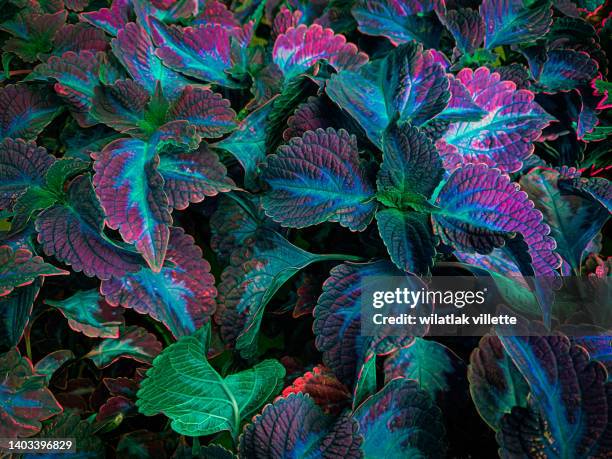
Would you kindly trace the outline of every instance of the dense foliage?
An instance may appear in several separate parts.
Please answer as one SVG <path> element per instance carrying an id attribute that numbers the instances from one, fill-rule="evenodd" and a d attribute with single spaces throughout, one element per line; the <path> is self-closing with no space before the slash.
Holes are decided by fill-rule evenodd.
<path id="1" fill-rule="evenodd" d="M 611 342 L 608 335 L 580 339 L 563 336 L 423 339 L 361 336 L 359 299 L 362 278 L 375 275 L 424 276 L 431 274 L 493 275 L 510 306 L 549 325 L 556 299 L 525 286 L 524 277 L 590 276 L 593 281 L 610 276 L 609 241 L 604 236 L 612 205 L 609 158 L 611 129 L 607 54 L 611 36 L 610 5 L 598 0 L 334 0 L 326 1 L 112 0 L 3 0 L 1 9 L 0 138 L 0 437 L 76 437 L 78 457 L 332 458 L 473 457 L 604 458 L 612 454 Z"/>

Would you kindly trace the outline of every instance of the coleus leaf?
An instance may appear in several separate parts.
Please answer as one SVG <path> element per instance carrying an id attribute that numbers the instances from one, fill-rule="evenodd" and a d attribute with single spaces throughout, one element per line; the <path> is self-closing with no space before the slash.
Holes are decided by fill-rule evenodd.
<path id="1" fill-rule="evenodd" d="M 516 90 L 516 85 L 509 81 L 501 81 L 499 74 L 490 72 L 487 68 L 481 67 L 474 71 L 468 68 L 461 70 L 456 77 L 465 87 L 471 96 L 473 103 L 487 113 L 483 118 L 475 121 L 463 121 L 450 124 L 449 129 L 436 144 L 443 158 L 446 168 L 451 170 L 461 164 L 472 162 L 482 162 L 506 172 L 514 172 L 520 169 L 525 158 L 533 153 L 533 143 L 552 119 L 535 101 L 533 93 L 527 90 Z"/>
<path id="2" fill-rule="evenodd" d="M 26 286 L 18 288 L 6 295 L 0 297 L 0 352 L 6 352 L 11 348 L 17 346 L 30 319 L 34 303 L 42 284 L 42 279 L 39 279 Z"/>
<path id="3" fill-rule="evenodd" d="M 74 438 L 76 445 L 76 453 L 72 453 L 77 458 L 83 458 L 100 459 L 104 456 L 99 453 L 104 449 L 104 445 L 100 439 L 95 433 L 95 429 L 94 425 L 86 420 L 82 420 L 77 410 L 67 408 L 64 412 L 47 421 L 38 435 L 39 437 L 48 439 L 53 438 Z"/>
<path id="4" fill-rule="evenodd" d="M 454 171 L 436 195 L 435 204 L 440 208 L 433 211 L 433 222 L 434 230 L 441 238 L 444 243 L 466 252 L 490 253 L 494 248 L 503 246 L 508 235 L 512 233 L 520 233 L 524 239 L 531 257 L 534 271 L 537 276 L 553 276 L 560 263 L 558 255 L 554 252 L 556 245 L 554 239 L 549 236 L 550 229 L 542 220 L 542 214 L 534 208 L 526 193 L 519 191 L 514 183 L 497 169 L 490 168 L 482 164 L 465 166 Z"/>
<path id="5" fill-rule="evenodd" d="M 191 333 L 204 324 L 215 311 L 215 303 L 216 291 L 209 263 L 203 259 L 201 249 L 195 245 L 194 239 L 179 228 L 169 228 L 170 238 L 165 258 L 166 263 L 158 273 L 143 267 L 140 271 L 103 281 L 100 290 L 110 305 L 133 309 L 142 314 L 146 314 L 163 323 L 177 338 Z"/>
<path id="6" fill-rule="evenodd" d="M 110 8 L 103 8 L 97 11 L 86 12 L 79 14 L 79 18 L 95 26 L 100 28 L 112 36 L 116 36 L 119 30 L 125 27 L 129 20 L 130 0 L 113 0 Z"/>
<path id="7" fill-rule="evenodd" d="M 132 0 L 132 5 L 138 21 L 146 27 L 150 27 L 150 18 L 152 17 L 164 22 L 175 23 L 182 19 L 187 19 L 193 17 L 198 10 L 199 6 L 198 2 L 194 0 L 164 0 L 156 1 Z"/>
<path id="8" fill-rule="evenodd" d="M 38 233 L 38 241 L 47 255 L 51 255 L 71 266 L 74 271 L 78 272 L 82 271 L 86 276 L 96 276 L 101 279 L 108 279 L 112 276 L 120 276 L 127 272 L 132 272 L 140 269 L 142 263 L 138 256 L 122 248 L 105 236 L 103 232 L 105 216 L 95 194 L 88 175 L 81 175 L 73 180 L 69 185 L 65 197 L 62 201 L 42 211 L 36 219 L 35 226 Z"/>
<path id="9" fill-rule="evenodd" d="M 34 140 L 41 132 L 62 110 L 55 97 L 42 88 L 29 86 L 21 84 L 7 85 L 0 89 L 0 124 L 0 138 L 8 137 L 21 138 L 27 140 Z"/>
<path id="10" fill-rule="evenodd" d="M 307 372 L 302 376 L 298 378 L 289 386 L 283 390 L 282 396 L 286 398 L 289 394 L 296 393 L 301 393 L 308 394 L 323 411 L 327 414 L 338 414 L 349 405 L 351 394 L 347 387 L 338 380 L 331 370 L 322 365 L 317 365 L 312 370 Z"/>
<path id="11" fill-rule="evenodd" d="M 191 152 L 164 153 L 161 157 L 157 170 L 164 179 L 164 190 L 168 198 L 169 205 L 173 208 L 181 210 L 186 208 L 191 203 L 201 202 L 206 197 L 229 191 L 237 187 L 232 179 L 227 176 L 227 170 L 216 154 L 208 148 L 207 143 L 203 143 L 199 149 Z"/>
<path id="12" fill-rule="evenodd" d="M 347 70 L 333 75 L 326 85 L 326 94 L 341 108 L 349 113 L 363 128 L 372 142 L 379 146 L 385 129 L 395 120 L 399 123 L 408 122 L 418 126 L 440 113 L 446 106 L 450 97 L 448 80 L 445 75 L 443 67 L 437 62 L 433 53 L 429 50 L 424 51 L 422 45 L 411 42 L 394 49 L 381 61 L 373 62 L 364 66 L 357 72 Z"/>
<path id="13" fill-rule="evenodd" d="M 93 100 L 93 105 L 91 113 L 95 119 L 107 125 L 120 132 L 129 132 L 138 128 L 144 120 L 145 116 L 145 111 L 151 98 L 145 87 L 133 80 L 118 80 L 111 85 L 101 85 L 95 88 L 95 94 Z"/>
<path id="14" fill-rule="evenodd" d="M 433 400 L 437 400 L 443 392 L 449 392 L 455 383 L 455 379 L 462 377 L 466 370 L 464 362 L 449 348 L 435 341 L 416 337 L 411 345 L 397 350 L 386 359 L 384 367 L 385 379 L 388 382 L 396 378 L 401 377 L 417 381 L 420 388 L 428 393 Z"/>
<path id="15" fill-rule="evenodd" d="M 158 48 L 156 54 L 164 63 L 169 68 L 201 80 L 229 87 L 237 87 L 238 83 L 231 79 L 228 72 L 233 67 L 231 52 L 231 32 L 219 25 L 213 24 L 191 27 L 167 26 L 155 18 L 150 19 L 153 34 L 153 38 Z"/>
<path id="16" fill-rule="evenodd" d="M 132 77 L 152 94 L 155 90 L 158 80 L 164 92 L 169 98 L 174 99 L 180 92 L 183 86 L 187 83 L 181 75 L 164 65 L 156 53 L 156 49 L 146 30 L 138 23 L 130 22 L 117 32 L 117 37 L 111 41 L 112 51 Z"/>
<path id="17" fill-rule="evenodd" d="M 521 0 L 484 0 L 479 9 L 485 25 L 485 48 L 491 50 L 501 45 L 507 45 L 523 43 L 533 41 L 545 34 L 549 29 L 552 23 L 552 12 L 550 0 L 540 0 L 527 4 Z"/>
<path id="18" fill-rule="evenodd" d="M 2 245 L 0 248 L 0 297 L 10 294 L 16 287 L 20 287 L 28 285 L 35 281 L 39 276 L 46 277 L 46 276 L 67 275 L 69 273 L 43 261 L 41 257 L 32 255 L 31 251 L 21 248 L 14 251 L 9 245 Z"/>
<path id="19" fill-rule="evenodd" d="M 34 374 L 34 369 L 31 362 L 26 358 L 21 356 L 17 348 L 0 355 L 0 421 L 0 435 L 5 438 L 27 437 L 35 434 L 40 431 L 42 426 L 40 422 L 61 413 L 62 409 L 51 392 L 46 386 L 44 376 Z"/>
<path id="20" fill-rule="evenodd" d="M 482 108 L 474 102 L 472 95 L 460 80 L 451 74 L 447 74 L 450 84 L 449 88 L 451 95 L 448 105 L 433 121 L 439 121 L 441 120 L 453 122 L 464 121 L 479 121 L 488 114 L 488 111 Z"/>
<path id="21" fill-rule="evenodd" d="M 54 351 L 41 358 L 36 364 L 34 368 L 34 372 L 39 375 L 43 375 L 47 384 L 49 383 L 54 373 L 63 365 L 76 357 L 71 350 L 65 349 L 59 349 L 61 350 Z"/>
<path id="22" fill-rule="evenodd" d="M 520 178 L 520 186 L 534 203 L 536 208 L 543 213 L 545 222 L 550 226 L 552 236 L 557 243 L 557 251 L 569 265 L 575 273 L 579 273 L 585 251 L 589 244 L 602 228 L 609 216 L 609 212 L 597 203 L 578 195 L 565 193 L 559 188 L 559 182 L 563 180 L 563 176 L 556 170 L 538 166 Z"/>
<path id="23" fill-rule="evenodd" d="M 5 138 L 0 143 L 0 210 L 11 209 L 16 200 L 31 186 L 40 187 L 44 182 L 44 177 L 47 171 L 56 160 L 42 147 L 37 147 L 34 142 L 26 142 L 20 139 L 14 140 L 10 138 Z"/>
<path id="24" fill-rule="evenodd" d="M 353 418 L 359 422 L 359 431 L 364 439 L 362 450 L 365 457 L 443 457 L 446 447 L 444 443 L 445 432 L 440 410 L 425 390 L 420 389 L 416 381 L 403 378 L 397 378 L 388 382 L 381 391 L 365 400 L 353 413 Z"/>
<path id="25" fill-rule="evenodd" d="M 100 62 L 105 57 L 102 53 L 94 54 L 89 51 L 83 51 L 76 53 L 69 51 L 60 56 L 51 56 L 46 62 L 36 66 L 26 80 L 50 80 L 55 81 L 54 87 L 55 91 L 68 105 L 73 115 L 81 127 L 88 127 L 96 123 L 89 115 L 92 105 L 92 99 L 94 95 L 94 89 L 99 82 Z"/>
<path id="26" fill-rule="evenodd" d="M 186 120 L 195 127 L 200 136 L 208 139 L 221 137 L 225 134 L 232 131 L 236 126 L 235 120 L 236 116 L 234 110 L 230 106 L 230 101 L 222 97 L 221 94 L 215 93 L 208 89 L 190 86 L 186 86 L 181 93 L 179 97 L 170 108 L 168 116 L 172 120 Z"/>
<path id="27" fill-rule="evenodd" d="M 437 22 L 430 13 L 441 6 L 441 2 L 434 0 L 417 1 L 411 0 L 359 0 L 353 7 L 351 12 L 358 24 L 358 28 L 363 34 L 386 37 L 394 44 L 403 44 L 414 40 L 424 43 L 428 46 L 435 46 L 439 40 L 441 29 Z"/>
<path id="28" fill-rule="evenodd" d="M 96 289 L 79 291 L 70 297 L 63 300 L 45 300 L 45 304 L 52 306 L 60 311 L 66 318 L 71 329 L 82 333 L 89 337 L 96 338 L 119 338 L 120 327 L 123 325 L 123 310 L 119 308 L 111 307 L 104 299 Z"/>
<path id="29" fill-rule="evenodd" d="M 428 215 L 423 213 L 390 209 L 383 209 L 376 212 L 376 219 L 380 235 L 394 264 L 401 270 L 420 274 L 427 273 L 433 265 L 433 258 L 436 254 L 435 247 L 435 240 Z"/>
<path id="30" fill-rule="evenodd" d="M 612 182 L 603 177 L 576 177 L 566 180 L 565 179 L 560 182 L 561 187 L 564 191 L 568 189 L 588 197 L 602 205 L 608 212 L 612 212 Z"/>
<path id="31" fill-rule="evenodd" d="M 106 51 L 108 47 L 108 40 L 106 34 L 101 30 L 93 27 L 85 23 L 79 23 L 75 24 L 65 24 L 55 35 L 53 39 L 53 55 L 61 55 L 68 51 L 77 52 L 83 51 L 98 52 Z"/>
<path id="32" fill-rule="evenodd" d="M 582 84 L 588 83 L 596 76 L 598 68 L 598 63 L 585 52 L 566 49 L 548 50 L 547 58 L 539 72 L 534 76 L 537 80 L 538 86 L 547 91 L 554 92 L 571 90 Z"/>
<path id="33" fill-rule="evenodd" d="M 316 24 L 309 26 L 303 24 L 296 27 L 292 27 L 276 38 L 272 54 L 272 59 L 280 68 L 286 80 L 290 80 L 305 72 L 320 60 L 324 59 L 338 71 L 345 69 L 356 70 L 368 61 L 368 56 L 357 48 L 354 44 L 346 42 L 346 38 L 341 34 L 336 35 L 332 29 L 325 29 Z"/>
<path id="34" fill-rule="evenodd" d="M 375 394 L 377 390 L 377 377 L 376 354 L 370 352 L 366 357 L 358 373 L 353 393 L 353 398 L 352 407 L 353 411 L 365 401 L 369 397 Z"/>
<path id="35" fill-rule="evenodd" d="M 323 355 L 323 363 L 332 369 L 341 382 L 352 388 L 358 372 L 367 354 L 373 352 L 379 355 L 385 355 L 400 347 L 408 345 L 413 341 L 414 337 L 399 337 L 383 336 L 369 337 L 361 334 L 361 307 L 359 299 L 362 293 L 362 279 L 371 276 L 406 276 L 403 272 L 398 270 L 389 261 L 380 261 L 372 263 L 362 264 L 345 263 L 330 270 L 330 276 L 323 285 L 323 291 L 314 310 L 315 321 L 313 326 L 316 347 Z M 421 282 L 415 277 L 416 286 Z"/>
<path id="36" fill-rule="evenodd" d="M 201 10 L 195 18 L 194 17 L 193 23 L 197 25 L 214 24 L 220 25 L 230 30 L 240 26 L 240 22 L 235 16 L 233 12 L 229 10 L 225 4 L 217 0 L 208 0 L 204 6 L 200 5 Z"/>
<path id="37" fill-rule="evenodd" d="M 265 407 L 261 414 L 255 417 L 252 423 L 246 426 L 240 438 L 239 455 L 255 459 L 295 457 L 317 457 L 327 459 L 342 457 L 349 459 L 354 459 L 362 457 L 360 449 L 362 439 L 358 432 L 358 425 L 350 416 L 342 416 L 337 419 L 325 415 L 307 394 L 291 394 L 286 397 L 277 399 L 274 403 Z"/>
<path id="38" fill-rule="evenodd" d="M 602 335 L 597 336 L 592 336 L 576 337 L 572 338 L 572 343 L 579 345 L 586 349 L 592 359 L 599 361 L 605 366 L 608 372 L 608 382 L 612 381 L 612 340 L 610 336 Z"/>
<path id="39" fill-rule="evenodd" d="M 214 146 L 230 152 L 242 166 L 245 172 L 245 185 L 250 186 L 254 185 L 258 164 L 264 160 L 266 156 L 266 122 L 272 108 L 273 104 L 268 102 L 252 112 L 241 121 L 236 129 L 227 137 L 219 142 L 215 143 Z"/>
<path id="40" fill-rule="evenodd" d="M 154 359 L 162 350 L 162 345 L 153 334 L 147 332 L 144 328 L 136 326 L 130 326 L 121 330 L 118 338 L 107 338 L 103 340 L 88 353 L 84 357 L 92 360 L 98 368 L 104 368 L 112 364 L 120 358 L 127 358 L 145 363 L 151 363 Z"/>
<path id="41" fill-rule="evenodd" d="M 221 197 L 216 210 L 210 219 L 211 235 L 210 244 L 211 248 L 216 254 L 218 258 L 224 262 L 229 261 L 230 256 L 235 249 L 250 244 L 259 229 L 264 228 L 276 230 L 278 226 L 266 219 L 263 210 L 257 204 L 259 200 L 247 198 L 240 201 L 227 197 Z"/>
<path id="42" fill-rule="evenodd" d="M 523 454 L 535 448 L 548 456 L 585 458 L 596 457 L 597 444 L 606 430 L 608 422 L 607 415 L 611 392 L 605 388 L 607 374 L 604 366 L 599 362 L 590 359 L 583 347 L 572 345 L 566 336 L 531 337 L 517 337 L 503 336 L 499 339 L 528 384 L 532 395 L 530 409 L 515 408 L 501 419 L 501 430 L 498 439 L 504 453 Z"/>
<path id="43" fill-rule="evenodd" d="M 171 419 L 173 430 L 183 435 L 194 436 L 208 435 L 225 430 L 230 431 L 235 439 L 238 435 L 241 421 L 254 413 L 281 389 L 285 372 L 284 367 L 275 360 L 265 360 L 249 369 L 223 377 L 211 366 L 206 357 L 208 334 L 208 327 L 204 327 L 193 335 L 183 337 L 176 343 L 166 348 L 154 362 L 140 386 L 137 403 L 140 412 L 148 416 L 162 413 Z"/>
<path id="44" fill-rule="evenodd" d="M 342 256 L 318 255 L 307 252 L 290 243 L 276 232 L 267 230 L 259 232 L 252 244 L 236 250 L 232 255 L 230 265 L 222 273 L 219 288 L 219 310 L 215 319 L 221 326 L 221 332 L 226 342 L 236 341 L 235 347 L 246 357 L 251 356 L 257 351 L 257 339 L 262 317 L 266 306 L 283 284 L 299 271 L 314 262 L 335 259 Z"/>
<path id="45" fill-rule="evenodd" d="M 382 139 L 383 161 L 377 176 L 377 187 L 379 191 L 391 189 L 403 196 L 418 194 L 428 199 L 439 183 L 444 173 L 441 160 L 434 146 L 427 136 L 414 127 L 407 124 L 390 126 L 385 132 Z"/>
<path id="46" fill-rule="evenodd" d="M 271 36 L 275 39 L 280 35 L 285 33 L 292 27 L 296 27 L 300 24 L 303 14 L 298 8 L 294 11 L 290 10 L 285 6 L 283 4 L 274 18 L 272 25 L 272 31 Z"/>
<path id="47" fill-rule="evenodd" d="M 31 63 L 35 62 L 53 49 L 53 37 L 65 23 L 67 17 L 67 13 L 64 9 L 51 14 L 32 14 L 22 13 L 17 15 L 12 21 L 4 22 L 0 28 L 14 36 L 6 40 L 3 47 L 4 51 L 15 53 L 18 56 L 24 61 Z"/>
<path id="48" fill-rule="evenodd" d="M 485 25 L 478 11 L 468 8 L 460 8 L 456 10 L 450 10 L 445 13 L 443 19 L 444 24 L 452 35 L 455 40 L 456 46 L 463 54 L 472 54 L 482 45 L 485 34 Z"/>
<path id="49" fill-rule="evenodd" d="M 151 138 L 146 141 L 139 139 L 119 139 L 108 144 L 101 152 L 93 154 L 95 173 L 93 183 L 98 197 L 107 217 L 107 223 L 111 228 L 118 229 L 123 239 L 129 243 L 134 243 L 149 265 L 154 271 L 159 272 L 163 263 L 169 236 L 169 226 L 172 222 L 168 198 L 163 189 L 163 179 L 157 168 L 160 160 L 158 154 L 159 150 L 168 145 L 182 146 L 193 150 L 198 141 L 193 127 L 183 120 L 166 124 L 156 131 Z"/>
<path id="50" fill-rule="evenodd" d="M 497 336 L 488 335 L 481 339 L 477 348 L 472 351 L 467 375 L 469 382 L 470 394 L 478 412 L 484 421 L 493 429 L 498 432 L 501 427 L 501 420 L 504 415 L 510 413 L 513 407 L 526 407 L 529 390 L 528 384 L 506 352 Z"/>
<path id="51" fill-rule="evenodd" d="M 329 128 L 325 131 L 321 129 L 307 132 L 300 138 L 294 138 L 286 145 L 279 147 L 277 154 L 269 156 L 263 171 L 263 177 L 272 189 L 263 197 L 263 205 L 267 214 L 282 225 L 299 228 L 327 221 L 337 222 L 353 231 L 361 231 L 370 223 L 376 206 L 372 199 L 374 194 L 360 167 L 359 162 L 356 138 L 345 131 Z"/>

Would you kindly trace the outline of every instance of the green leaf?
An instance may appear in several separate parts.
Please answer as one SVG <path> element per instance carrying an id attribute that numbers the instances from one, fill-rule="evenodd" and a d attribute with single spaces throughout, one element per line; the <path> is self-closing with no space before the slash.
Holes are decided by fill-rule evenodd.
<path id="1" fill-rule="evenodd" d="M 370 396 L 376 393 L 377 386 L 376 363 L 376 354 L 370 353 L 365 359 L 365 360 L 358 375 L 357 381 L 355 385 L 353 401 L 352 405 L 353 411 L 366 399 Z"/>
<path id="2" fill-rule="evenodd" d="M 172 427 L 179 435 L 198 436 L 208 435 L 228 429 L 236 439 L 239 433 L 240 422 L 254 413 L 282 389 L 285 372 L 284 367 L 275 360 L 266 360 L 249 369 L 224 378 L 211 366 L 206 357 L 208 334 L 208 327 L 204 327 L 192 335 L 186 336 L 164 350 L 153 363 L 153 367 L 148 371 L 137 394 L 137 405 L 141 413 L 150 416 L 162 413 L 172 420 Z"/>

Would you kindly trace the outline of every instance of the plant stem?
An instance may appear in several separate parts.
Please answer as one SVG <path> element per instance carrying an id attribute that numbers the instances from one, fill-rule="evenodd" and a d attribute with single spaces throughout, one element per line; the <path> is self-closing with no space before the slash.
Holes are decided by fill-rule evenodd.
<path id="1" fill-rule="evenodd" d="M 347 254 L 325 254 L 318 256 L 318 261 L 342 261 L 361 262 L 365 262 L 366 260 L 365 258 L 358 256 Z"/>

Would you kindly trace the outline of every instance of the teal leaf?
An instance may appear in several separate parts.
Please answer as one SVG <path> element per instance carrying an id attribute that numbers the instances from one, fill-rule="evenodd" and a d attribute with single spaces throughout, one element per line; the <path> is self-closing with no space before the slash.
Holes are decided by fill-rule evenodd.
<path id="1" fill-rule="evenodd" d="M 208 334 L 206 327 L 192 335 L 182 337 L 179 341 L 165 349 L 155 360 L 152 367 L 147 373 L 137 394 L 137 405 L 141 413 L 147 416 L 163 413 L 172 420 L 172 428 L 179 434 L 191 436 L 209 435 L 225 430 L 229 430 L 235 439 L 238 435 L 241 421 L 254 413 L 281 389 L 285 372 L 284 367 L 274 360 L 266 360 L 249 369 L 223 377 L 211 366 L 206 357 Z"/>

